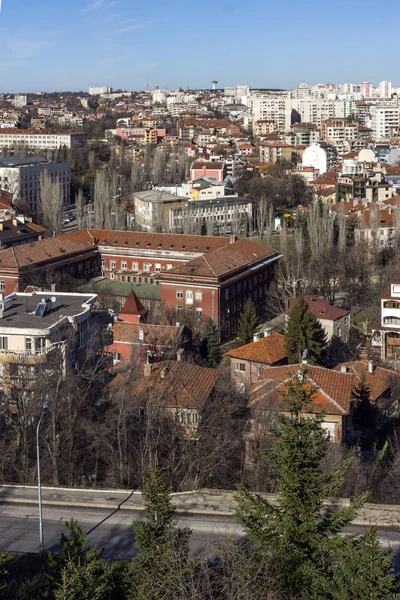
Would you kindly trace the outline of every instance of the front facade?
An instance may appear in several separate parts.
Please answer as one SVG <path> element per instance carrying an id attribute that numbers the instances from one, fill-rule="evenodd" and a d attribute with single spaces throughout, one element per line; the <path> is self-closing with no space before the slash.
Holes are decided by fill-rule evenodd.
<path id="1" fill-rule="evenodd" d="M 256 243 L 242 239 L 170 270 L 160 274 L 160 284 L 165 307 L 176 311 L 177 315 L 185 309 L 195 310 L 200 317 L 211 318 L 219 328 L 222 340 L 231 337 L 236 333 L 241 312 L 247 299 L 252 298 L 258 313 L 262 314 L 268 290 L 274 274 L 274 267 L 280 256 L 279 252 Z"/>
<path id="2" fill-rule="evenodd" d="M 52 182 L 57 182 L 61 188 L 64 205 L 70 204 L 71 195 L 70 192 L 70 169 L 68 163 L 64 162 L 51 162 L 42 158 L 34 157 L 21 158 L 19 157 L 0 157 L 0 187 L 7 191 L 10 191 L 15 199 L 19 199 L 27 204 L 32 212 L 36 212 L 40 207 L 40 196 L 41 178 L 45 172 L 50 176 Z"/>
<path id="3" fill-rule="evenodd" d="M 396 271 L 389 282 L 384 289 L 381 298 L 381 302 L 380 313 L 372 329 L 372 339 L 371 341 L 372 347 L 379 351 L 383 360 L 388 359 L 393 359 L 397 360 L 400 356 L 400 271 Z"/>
<path id="4" fill-rule="evenodd" d="M 79 147 L 84 146 L 86 139 L 86 134 L 79 132 L 64 132 L 56 133 L 48 131 L 5 129 L 0 129 L 0 149 L 5 149 L 21 147 L 34 150 L 42 151 L 48 149 L 53 149 Z"/>
<path id="5" fill-rule="evenodd" d="M 203 177 L 208 176 L 214 179 L 219 182 L 223 182 L 227 175 L 227 168 L 225 162 L 215 162 L 207 163 L 197 162 L 193 162 L 190 168 L 190 180 L 195 181 Z"/>
<path id="6" fill-rule="evenodd" d="M 318 320 L 325 333 L 328 342 L 334 337 L 340 338 L 345 343 L 349 342 L 350 330 L 350 311 L 342 309 L 329 303 L 326 299 L 309 296 L 305 296 L 304 298 L 308 305 L 310 311 Z M 288 298 L 286 302 L 286 312 L 287 318 L 297 303 L 299 299 Z"/>

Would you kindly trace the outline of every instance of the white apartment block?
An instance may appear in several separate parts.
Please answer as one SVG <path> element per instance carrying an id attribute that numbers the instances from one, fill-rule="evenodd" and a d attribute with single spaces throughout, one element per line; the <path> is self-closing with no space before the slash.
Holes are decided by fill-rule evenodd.
<path id="1" fill-rule="evenodd" d="M 292 109 L 292 101 L 287 94 L 277 96 L 273 96 L 266 94 L 255 94 L 252 99 L 252 106 L 253 128 L 256 122 L 262 120 L 271 120 L 275 122 L 277 130 L 283 132 L 289 130 L 291 125 Z"/>
<path id="2" fill-rule="evenodd" d="M 34 150 L 58 149 L 63 147 L 70 148 L 84 145 L 86 138 L 86 134 L 79 132 L 65 132 L 55 133 L 47 131 L 30 130 L 2 129 L 0 132 L 0 150 L 5 149 L 21 147 Z"/>
<path id="3" fill-rule="evenodd" d="M 354 101 L 348 100 L 326 100 L 320 99 L 318 100 L 305 100 L 293 101 L 292 106 L 300 115 L 302 122 L 311 123 L 319 127 L 320 127 L 322 122 L 334 118 L 344 118 L 351 115 L 355 104 Z"/>
<path id="4" fill-rule="evenodd" d="M 66 206 L 70 203 L 70 172 L 69 165 L 64 162 L 51 162 L 39 157 L 30 157 L 26 158 L 14 157 L 0 157 L 0 188 L 13 194 L 14 200 L 18 198 L 27 204 L 32 212 L 36 212 L 40 207 L 40 179 L 42 174 L 47 170 L 53 182 L 58 182 L 62 190 L 63 199 Z"/>
<path id="5" fill-rule="evenodd" d="M 399 127 L 400 123 L 400 108 L 393 106 L 372 106 L 370 111 L 371 113 L 371 119 L 370 126 L 372 129 L 375 140 L 381 140 L 390 139 L 391 128 Z"/>
<path id="6" fill-rule="evenodd" d="M 101 87 L 89 87 L 88 93 L 91 95 L 111 94 L 112 92 L 112 88 L 108 86 L 105 86 Z"/>

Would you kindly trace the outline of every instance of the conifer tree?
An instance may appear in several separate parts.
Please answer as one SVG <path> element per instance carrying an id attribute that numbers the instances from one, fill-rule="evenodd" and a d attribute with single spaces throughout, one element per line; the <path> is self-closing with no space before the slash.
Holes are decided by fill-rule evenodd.
<path id="1" fill-rule="evenodd" d="M 174 513 L 171 498 L 171 487 L 167 484 L 163 472 L 153 469 L 145 480 L 143 493 L 146 509 L 146 522 L 135 522 L 135 540 L 140 553 L 133 559 L 131 569 L 134 591 L 132 598 L 145 598 L 149 600 L 168 600 L 172 598 L 189 598 L 188 592 L 191 576 L 197 562 L 189 556 L 189 540 L 191 532 L 189 528 L 179 529 L 173 519 Z"/>
<path id="2" fill-rule="evenodd" d="M 355 403 L 355 408 L 353 418 L 353 425 L 363 431 L 373 428 L 377 414 L 377 409 L 371 402 L 370 389 L 366 382 L 365 377 L 361 377 L 359 382 L 354 391 Z"/>
<path id="3" fill-rule="evenodd" d="M 54 600 L 123 600 L 127 597 L 128 585 L 128 581 L 124 582 L 123 577 L 123 572 L 124 568 L 119 565 L 112 565 L 101 559 L 95 561 L 87 562 L 80 560 L 77 561 L 72 559 L 67 561 L 61 572 L 61 577 L 54 590 Z"/>
<path id="4" fill-rule="evenodd" d="M 309 355 L 309 361 L 313 364 L 323 364 L 327 344 L 326 335 L 321 325 L 317 319 L 310 311 L 307 303 L 303 297 L 300 298 L 289 316 L 285 337 L 285 347 L 289 361 L 289 363 L 300 363 L 304 352 L 307 348 Z"/>
<path id="5" fill-rule="evenodd" d="M 220 338 L 220 334 L 218 329 L 214 322 L 211 318 L 208 318 L 206 322 L 203 330 L 201 346 L 201 355 L 207 366 L 212 367 L 216 367 L 221 361 Z"/>
<path id="6" fill-rule="evenodd" d="M 251 298 L 248 298 L 244 306 L 239 319 L 238 326 L 237 334 L 237 339 L 239 346 L 245 345 L 251 342 L 256 331 L 259 321 L 254 303 Z"/>
<path id="7" fill-rule="evenodd" d="M 344 526 L 352 521 L 357 511 L 367 499 L 365 495 L 351 501 L 349 506 L 336 511 L 324 511 L 323 501 L 333 496 L 340 490 L 349 461 L 344 462 L 328 475 L 322 471 L 321 462 L 327 451 L 326 435 L 321 425 L 325 416 L 317 413 L 313 419 L 306 419 L 301 414 L 312 411 L 311 405 L 316 391 L 307 379 L 305 368 L 300 373 L 286 384 L 287 390 L 286 400 L 289 416 L 277 415 L 276 444 L 273 453 L 273 460 L 278 472 L 278 504 L 274 505 L 259 495 L 241 489 L 238 494 L 236 516 L 260 557 L 270 556 L 279 580 L 283 582 L 288 594 L 293 594 L 301 600 L 342 600 L 353 597 L 353 587 L 360 584 L 362 570 L 366 571 L 371 557 L 370 547 L 376 543 L 372 533 L 358 538 L 343 538 L 338 535 Z M 357 548 L 362 548 L 366 558 L 364 565 L 359 567 L 360 576 L 355 584 L 350 570 L 346 572 L 346 557 L 349 551 L 362 555 Z M 391 566 L 382 555 L 378 556 L 375 563 L 375 576 L 381 575 L 391 587 Z M 338 564 L 343 564 L 341 589 L 347 589 L 348 595 L 338 596 L 339 583 L 333 576 Z M 388 596 L 371 594 L 363 596 L 380 600 Z"/>

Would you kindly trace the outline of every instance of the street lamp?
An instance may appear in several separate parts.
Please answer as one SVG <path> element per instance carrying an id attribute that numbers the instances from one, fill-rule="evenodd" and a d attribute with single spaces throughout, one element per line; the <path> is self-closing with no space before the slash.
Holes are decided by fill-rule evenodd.
<path id="1" fill-rule="evenodd" d="M 43 525 L 42 504 L 41 482 L 40 465 L 40 457 L 39 436 L 39 432 L 42 419 L 48 407 L 46 402 L 43 406 L 43 410 L 38 422 L 36 432 L 37 454 L 37 465 L 38 487 L 38 492 L 39 514 L 39 519 L 40 541 L 40 547 L 41 553 L 43 556 L 44 548 Z"/>

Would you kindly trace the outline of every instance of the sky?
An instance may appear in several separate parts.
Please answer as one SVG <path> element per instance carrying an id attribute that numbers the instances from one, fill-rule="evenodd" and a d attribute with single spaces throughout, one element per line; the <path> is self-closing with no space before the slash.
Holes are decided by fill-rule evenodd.
<path id="1" fill-rule="evenodd" d="M 135 0 L 0 0 L 2 7 L 0 15 L 0 92 L 75 91 L 87 90 L 89 86 L 109 85 L 115 89 L 142 90 L 156 86 L 171 88 L 209 88 L 213 79 L 218 80 L 218 87 L 243 83 L 256 87 L 292 89 L 300 83 L 330 82 L 334 83 L 391 80 L 395 86 L 400 85 L 398 61 L 398 27 L 400 8 L 399 0 L 387 0 L 382 15 L 374 0 L 334 0 L 330 2 L 287 0 L 283 2 L 267 0 L 149 0 L 140 3 Z"/>

